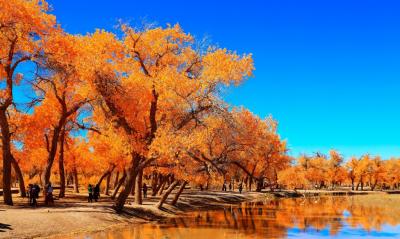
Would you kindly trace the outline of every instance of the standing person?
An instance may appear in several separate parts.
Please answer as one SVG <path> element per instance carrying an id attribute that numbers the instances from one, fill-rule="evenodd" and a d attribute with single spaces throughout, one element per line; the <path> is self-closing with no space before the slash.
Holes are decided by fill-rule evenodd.
<path id="1" fill-rule="evenodd" d="M 241 182 L 239 185 L 239 192 L 242 193 L 243 188 L 243 184 Z"/>
<path id="2" fill-rule="evenodd" d="M 99 184 L 95 184 L 97 185 L 94 187 L 93 193 L 93 197 L 96 202 L 97 202 L 100 196 L 100 189 Z"/>
<path id="3" fill-rule="evenodd" d="M 89 184 L 88 187 L 88 202 L 90 202 L 90 204 L 93 200 L 93 189 L 91 184 Z"/>
<path id="4" fill-rule="evenodd" d="M 35 183 L 32 188 L 31 194 L 32 200 L 32 206 L 36 207 L 37 205 L 37 200 L 39 196 L 40 190 L 41 190 L 38 184 Z"/>
<path id="5" fill-rule="evenodd" d="M 33 202 L 32 197 L 33 184 L 29 184 L 27 190 L 27 195 L 30 207 L 31 206 L 32 206 L 33 203 L 31 202 Z"/>
<path id="6" fill-rule="evenodd" d="M 222 191 L 226 191 L 226 183 L 225 180 L 222 187 Z"/>
<path id="7" fill-rule="evenodd" d="M 142 186 L 143 192 L 144 199 L 145 198 L 147 198 L 147 189 L 148 189 L 146 184 L 144 182 L 143 184 L 143 188 Z"/>
<path id="8" fill-rule="evenodd" d="M 47 192 L 45 198 L 45 205 L 54 204 L 53 193 L 53 188 L 51 184 L 51 182 L 49 182 L 49 184 L 47 186 Z"/>
<path id="9" fill-rule="evenodd" d="M 229 186 L 229 191 L 232 191 L 232 183 L 230 181 Z"/>

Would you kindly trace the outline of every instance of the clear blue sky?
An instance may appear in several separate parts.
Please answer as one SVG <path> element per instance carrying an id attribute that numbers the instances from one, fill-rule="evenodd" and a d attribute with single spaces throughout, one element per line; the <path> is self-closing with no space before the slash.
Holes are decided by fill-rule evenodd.
<path id="1" fill-rule="evenodd" d="M 359 155 L 365 153 L 380 154 L 385 157 L 400 156 L 400 106 L 398 97 L 400 88 L 400 2 L 380 0 L 370 1 L 332 0 L 320 1 L 297 0 L 233 1 L 141 1 L 119 0 L 107 1 L 49 0 L 60 23 L 69 33 L 80 33 L 93 32 L 95 28 L 104 28 L 111 31 L 119 18 L 137 25 L 144 19 L 161 25 L 179 23 L 184 30 L 198 37 L 209 36 L 214 44 L 243 53 L 253 53 L 256 67 L 255 76 L 237 89 L 229 89 L 225 98 L 229 102 L 235 105 L 243 105 L 262 117 L 272 114 L 279 122 L 279 132 L 283 138 L 287 139 L 292 155 L 296 156 L 300 153 L 326 152 L 333 147 L 346 156 Z"/>

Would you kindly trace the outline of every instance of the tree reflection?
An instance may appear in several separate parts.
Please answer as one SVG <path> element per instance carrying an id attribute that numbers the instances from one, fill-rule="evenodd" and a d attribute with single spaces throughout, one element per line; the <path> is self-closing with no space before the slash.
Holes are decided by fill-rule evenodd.
<path id="1" fill-rule="evenodd" d="M 378 195 L 349 196 L 300 198 L 268 200 L 261 202 L 249 202 L 233 206 L 228 206 L 221 210 L 193 212 L 182 217 L 173 218 L 161 224 L 135 226 L 118 233 L 114 231 L 110 237 L 98 237 L 102 238 L 136 238 L 141 239 L 164 238 L 208 238 L 212 239 L 227 238 L 284 238 L 288 236 L 288 230 L 295 228 L 305 232 L 312 230 L 316 231 L 327 230 L 332 235 L 336 235 L 345 228 L 350 229 L 362 229 L 366 232 L 381 230 L 384 224 L 394 226 L 400 224 L 400 197 L 395 195 Z"/>

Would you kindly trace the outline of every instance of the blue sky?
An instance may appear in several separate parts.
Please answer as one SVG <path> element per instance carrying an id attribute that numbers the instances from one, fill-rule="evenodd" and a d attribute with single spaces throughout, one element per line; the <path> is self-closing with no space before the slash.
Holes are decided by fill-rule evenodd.
<path id="1" fill-rule="evenodd" d="M 225 99 L 235 105 L 243 105 L 262 117 L 270 114 L 279 121 L 279 132 L 283 138 L 287 139 L 292 155 L 296 156 L 300 153 L 326 152 L 333 147 L 346 156 L 359 155 L 364 153 L 379 154 L 385 157 L 400 156 L 400 110 L 398 96 L 400 85 L 400 1 L 392 1 L 310 0 L 220 1 L 139 1 L 119 0 L 107 1 L 49 0 L 59 21 L 65 30 L 71 33 L 82 33 L 93 32 L 96 27 L 112 30 L 118 19 L 129 21 L 134 25 L 139 25 L 144 18 L 148 22 L 155 22 L 162 26 L 168 23 L 179 23 L 184 30 L 198 37 L 208 36 L 214 44 L 243 53 L 253 53 L 256 68 L 255 76 L 238 88 L 227 90 Z"/>

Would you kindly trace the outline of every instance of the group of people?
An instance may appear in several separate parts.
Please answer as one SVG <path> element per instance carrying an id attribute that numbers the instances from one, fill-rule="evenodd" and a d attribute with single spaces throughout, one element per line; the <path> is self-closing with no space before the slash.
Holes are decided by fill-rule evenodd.
<path id="1" fill-rule="evenodd" d="M 39 194 L 41 190 L 40 186 L 36 183 L 34 184 L 30 184 L 28 185 L 27 194 L 29 202 L 29 205 L 35 207 L 37 206 L 37 199 L 39 198 Z M 50 182 L 45 188 L 45 205 L 50 205 L 54 204 L 53 191 L 54 190 Z"/>
<path id="2" fill-rule="evenodd" d="M 239 188 L 239 193 L 242 193 L 243 188 L 243 184 L 241 183 L 239 183 L 238 190 Z M 227 185 L 225 181 L 222 186 L 222 191 L 227 191 Z M 229 186 L 229 191 L 232 191 L 232 184 L 230 181 Z"/>
<path id="3" fill-rule="evenodd" d="M 94 187 L 90 184 L 88 186 L 88 202 L 93 202 L 94 199 L 95 201 L 96 203 L 100 197 L 100 187 L 97 183 Z"/>
<path id="4" fill-rule="evenodd" d="M 30 184 L 28 185 L 27 194 L 29 201 L 29 205 L 32 206 L 36 207 L 37 205 L 37 199 L 39 198 L 39 194 L 41 189 L 39 185 L 35 183 L 36 184 Z"/>
<path id="5" fill-rule="evenodd" d="M 100 197 L 100 186 L 98 184 L 93 187 L 93 185 L 89 184 L 88 187 L 88 202 L 93 202 L 93 199 L 96 203 Z M 147 198 L 147 192 L 148 188 L 146 184 L 144 182 L 142 187 L 143 193 L 143 197 L 146 198 Z"/>

